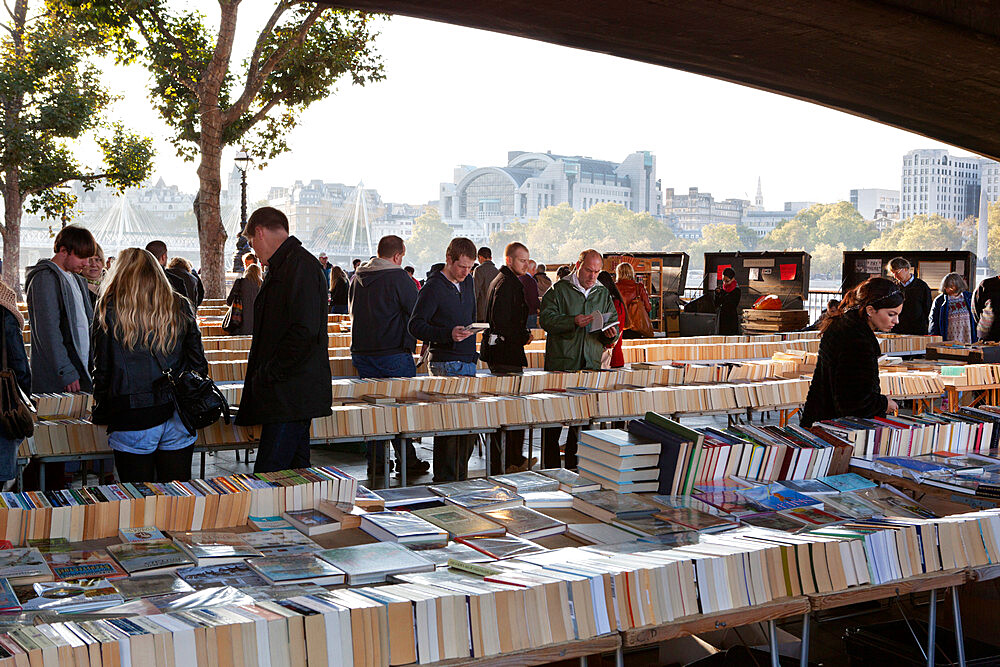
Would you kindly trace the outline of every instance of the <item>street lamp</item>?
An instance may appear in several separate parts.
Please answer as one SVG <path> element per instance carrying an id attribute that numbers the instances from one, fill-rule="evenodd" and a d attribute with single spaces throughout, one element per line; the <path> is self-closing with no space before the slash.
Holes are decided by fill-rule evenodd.
<path id="1" fill-rule="evenodd" d="M 243 234 L 247 220 L 247 185 L 246 176 L 252 159 L 246 151 L 242 149 L 233 157 L 237 167 L 241 173 L 241 215 L 240 230 L 236 244 L 236 250 L 233 261 L 233 272 L 242 273 L 243 269 L 242 256 L 251 249 L 248 242 Z"/>

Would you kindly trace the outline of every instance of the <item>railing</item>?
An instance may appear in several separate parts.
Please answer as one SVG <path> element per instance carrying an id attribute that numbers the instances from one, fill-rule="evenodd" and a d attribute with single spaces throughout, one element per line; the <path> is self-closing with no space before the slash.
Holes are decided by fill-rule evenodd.
<path id="1" fill-rule="evenodd" d="M 809 313 L 810 322 L 815 321 L 826 308 L 827 304 L 830 299 L 841 299 L 841 294 L 838 290 L 820 289 L 815 289 L 810 291 L 805 306 Z M 703 294 L 702 288 L 689 285 L 684 290 L 683 297 L 685 301 L 689 301 L 699 297 Z"/>

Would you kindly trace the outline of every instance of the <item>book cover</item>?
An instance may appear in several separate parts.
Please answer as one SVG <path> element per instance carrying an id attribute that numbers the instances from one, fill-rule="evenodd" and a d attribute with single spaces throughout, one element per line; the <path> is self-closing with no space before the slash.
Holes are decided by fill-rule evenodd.
<path id="1" fill-rule="evenodd" d="M 252 516 L 248 518 L 248 523 L 259 531 L 266 531 L 284 529 L 294 529 L 294 526 L 283 517 L 275 515 L 271 516 L 255 517 Z"/>
<path id="2" fill-rule="evenodd" d="M 760 512 L 757 508 L 734 490 L 728 491 L 705 492 L 692 494 L 692 498 L 706 503 L 725 513 L 738 517 L 745 515 L 754 514 Z"/>
<path id="3" fill-rule="evenodd" d="M 258 557 L 262 555 L 258 550 L 250 546 L 240 534 L 230 533 L 202 531 L 172 533 L 173 539 L 183 550 L 196 559 L 237 559 Z"/>
<path id="4" fill-rule="evenodd" d="M 700 532 L 712 533 L 737 527 L 737 522 L 724 519 L 709 513 L 700 511 L 691 507 L 665 508 L 658 512 L 655 516 L 666 521 Z"/>
<path id="5" fill-rule="evenodd" d="M 616 519 L 611 524 L 640 536 L 659 536 L 677 533 L 692 532 L 689 528 L 671 521 L 660 518 L 656 515 L 650 514 L 649 515 Z"/>
<path id="6" fill-rule="evenodd" d="M 52 575 L 49 567 L 42 553 L 36 547 L 0 550 L 0 578 L 11 579 L 13 584 L 18 581 L 27 583 L 27 579 L 37 581 L 51 579 Z"/>
<path id="7" fill-rule="evenodd" d="M 116 590 L 127 600 L 158 596 L 192 592 L 196 589 L 172 572 L 134 576 L 112 582 Z"/>
<path id="8" fill-rule="evenodd" d="M 383 581 L 388 575 L 405 572 L 422 572 L 433 571 L 435 564 L 402 545 L 392 542 L 377 542 L 377 543 L 335 548 L 318 552 L 318 556 L 346 574 L 347 581 L 350 585 Z"/>
<path id="9" fill-rule="evenodd" d="M 414 510 L 413 513 L 434 525 L 446 531 L 452 538 L 484 535 L 504 534 L 505 530 L 503 526 L 497 524 L 482 516 L 461 507 L 450 505 L 440 507 L 428 508 Z"/>
<path id="10" fill-rule="evenodd" d="M 776 483 L 786 488 L 797 492 L 801 494 L 811 494 L 824 495 L 837 493 L 838 491 L 832 487 L 816 479 L 804 479 L 800 480 L 780 480 Z"/>
<path id="11" fill-rule="evenodd" d="M 27 547 L 36 549 L 42 553 L 56 553 L 74 550 L 72 546 L 66 538 L 60 537 L 56 538 L 27 539 Z"/>
<path id="12" fill-rule="evenodd" d="M 530 508 L 522 506 L 518 506 L 484 512 L 483 516 L 505 527 L 507 532 L 528 539 L 533 539 L 563 533 L 566 529 L 566 524 Z"/>
<path id="13" fill-rule="evenodd" d="M 490 488 L 452 495 L 445 498 L 446 502 L 477 512 L 519 505 L 523 505 L 523 499 L 512 490 L 492 484 Z"/>
<path id="14" fill-rule="evenodd" d="M 654 512 L 657 508 L 639 496 L 631 494 L 621 494 L 608 490 L 601 490 L 578 493 L 574 495 L 573 508 L 585 514 L 604 521 L 609 521 L 614 518 L 626 517 L 632 515 L 648 514 Z"/>
<path id="15" fill-rule="evenodd" d="M 228 564 L 199 567 L 180 568 L 176 573 L 182 580 L 197 590 L 223 586 L 230 586 L 241 589 L 252 586 L 263 586 L 269 584 L 257 573 L 246 562 L 242 561 Z"/>
<path id="16" fill-rule="evenodd" d="M 558 481 L 561 490 L 574 494 L 580 492 L 597 490 L 601 489 L 599 483 L 583 478 L 576 472 L 563 468 L 555 468 L 551 469 L 544 469 L 537 471 L 541 474 Z"/>
<path id="17" fill-rule="evenodd" d="M 755 514 L 740 517 L 741 522 L 751 526 L 784 532 L 794 533 L 802 530 L 806 527 L 804 523 L 795 520 L 783 514 L 775 512 L 766 512 L 764 513 Z"/>
<path id="18" fill-rule="evenodd" d="M 275 529 L 259 532 L 241 534 L 245 541 L 252 547 L 256 549 L 266 556 L 272 556 L 308 553 L 313 553 L 322 549 L 322 547 L 305 535 L 293 528 Z"/>
<path id="19" fill-rule="evenodd" d="M 54 578 L 58 581 L 70 581 L 76 579 L 116 579 L 127 577 L 128 573 L 123 569 L 109 556 L 107 551 L 73 551 L 45 554 Z"/>
<path id="20" fill-rule="evenodd" d="M 20 609 L 20 604 L 18 598 L 15 594 L 13 588 L 7 579 L 0 579 L 0 611 L 10 611 Z"/>
<path id="21" fill-rule="evenodd" d="M 821 506 L 823 502 L 784 487 L 779 484 L 767 484 L 769 485 L 737 490 L 737 493 L 762 511 L 777 511 L 791 509 L 798 507 Z"/>
<path id="22" fill-rule="evenodd" d="M 878 486 L 875 483 L 855 473 L 845 473 L 838 475 L 819 477 L 818 480 L 842 493 Z"/>
<path id="23" fill-rule="evenodd" d="M 172 541 L 166 540 L 153 540 L 142 542 L 117 544 L 108 546 L 107 550 L 116 561 L 130 574 L 143 571 L 165 568 L 176 568 L 194 565 L 194 561 Z"/>
<path id="24" fill-rule="evenodd" d="M 569 493 L 562 490 L 555 491 L 524 492 L 520 494 L 524 501 L 525 506 L 533 508 L 572 508 L 573 496 Z"/>
<path id="25" fill-rule="evenodd" d="M 806 524 L 813 526 L 824 526 L 837 525 L 847 520 L 814 507 L 807 507 L 788 510 L 783 513 Z"/>
<path id="26" fill-rule="evenodd" d="M 250 567 L 272 584 L 280 584 L 300 582 L 314 583 L 320 585 L 333 585 L 345 583 L 345 573 L 327 561 L 319 558 L 312 554 L 299 554 L 287 556 L 268 556 L 248 561 Z"/>
<path id="27" fill-rule="evenodd" d="M 119 536 L 123 542 L 137 542 L 158 539 L 167 539 L 167 536 L 154 526 L 149 527 L 129 528 L 119 528 Z"/>
<path id="28" fill-rule="evenodd" d="M 493 476 L 488 480 L 505 487 L 511 489 L 520 494 L 526 492 L 532 492 L 555 491 L 559 490 L 560 481 L 533 471 L 524 471 Z"/>
<path id="29" fill-rule="evenodd" d="M 548 550 L 528 540 L 514 535 L 505 535 L 507 536 L 461 538 L 459 541 L 497 560 L 515 558 L 543 552 Z"/>
<path id="30" fill-rule="evenodd" d="M 464 544 L 456 542 L 452 542 L 445 547 L 434 549 L 426 549 L 419 552 L 422 557 L 432 562 L 437 566 L 445 566 L 450 559 L 457 559 L 465 562 L 474 563 L 484 563 L 493 561 L 492 557 L 486 555 Z"/>
<path id="31" fill-rule="evenodd" d="M 387 541 L 415 545 L 441 547 L 446 545 L 448 541 L 448 533 L 444 530 L 413 513 L 387 510 L 380 512 L 369 512 L 361 517 L 361 530 L 381 541 Z"/>
<path id="32" fill-rule="evenodd" d="M 438 496 L 445 497 L 460 494 L 492 489 L 497 485 L 486 478 L 474 478 L 470 479 L 450 482 L 428 486 L 427 489 Z"/>
<path id="33" fill-rule="evenodd" d="M 72 582 L 39 582 L 32 586 L 35 597 L 21 602 L 22 611 L 42 611 L 61 614 L 93 612 L 120 604 L 124 601 L 123 596 L 105 579 L 83 579 Z"/>
<path id="34" fill-rule="evenodd" d="M 282 516 L 286 519 L 296 528 L 307 535 L 318 535 L 339 530 L 341 527 L 340 523 L 328 515 L 316 509 L 285 511 Z"/>

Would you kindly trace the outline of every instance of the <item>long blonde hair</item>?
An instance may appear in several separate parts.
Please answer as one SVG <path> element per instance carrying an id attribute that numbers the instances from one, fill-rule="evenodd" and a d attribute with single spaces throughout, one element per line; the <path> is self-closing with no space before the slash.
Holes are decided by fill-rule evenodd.
<path id="1" fill-rule="evenodd" d="M 173 348 L 181 334 L 182 324 L 182 314 L 173 291 L 159 262 L 150 252 L 137 248 L 127 248 L 120 253 L 102 284 L 95 310 L 95 322 L 108 332 L 108 303 L 113 303 L 116 319 L 113 335 L 128 349 L 133 349 L 142 344 L 154 351 L 165 355 Z"/>

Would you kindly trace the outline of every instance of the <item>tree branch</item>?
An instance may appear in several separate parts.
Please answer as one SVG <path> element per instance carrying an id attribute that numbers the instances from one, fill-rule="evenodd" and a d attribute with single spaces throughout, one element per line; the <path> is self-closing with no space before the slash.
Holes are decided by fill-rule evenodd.
<path id="1" fill-rule="evenodd" d="M 227 125 L 233 122 L 245 112 L 267 78 L 289 51 L 303 42 L 309 30 L 327 8 L 326 6 L 316 6 L 302 22 L 294 36 L 269 55 L 254 77 L 248 77 L 245 88 L 241 96 L 224 114 L 223 121 Z"/>
<path id="2" fill-rule="evenodd" d="M 54 182 L 24 189 L 22 192 L 22 198 L 26 198 L 31 195 L 36 194 L 44 190 L 58 187 L 72 181 L 88 181 L 104 179 L 116 175 L 110 171 L 106 173 L 85 175 L 79 174 L 70 176 Z"/>
<path id="3" fill-rule="evenodd" d="M 172 67 L 166 64 L 161 64 L 162 67 L 170 72 L 177 80 L 194 94 L 198 95 L 197 83 L 190 77 L 184 75 L 179 72 L 176 67 Z M 183 46 L 165 27 L 160 30 L 174 46 L 184 63 L 193 69 L 198 69 L 189 56 L 183 49 Z M 154 41 L 145 25 L 135 13 L 127 12 L 127 14 L 134 23 L 150 49 L 154 47 Z M 154 14 L 154 21 L 160 20 Z"/>
<path id="4" fill-rule="evenodd" d="M 267 102 L 251 119 L 248 125 L 248 128 L 254 125 L 266 116 L 268 112 L 284 100 L 285 95 L 278 95 Z"/>
<path id="5" fill-rule="evenodd" d="M 290 3 L 282 1 L 278 4 L 259 35 L 254 48 L 249 64 L 247 75 L 248 80 L 256 76 L 259 69 L 259 59 L 267 39 L 273 31 L 274 26 L 287 9 L 291 6 Z"/>

